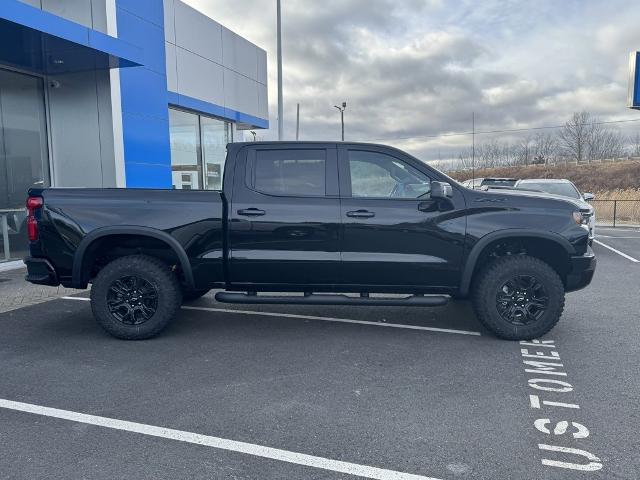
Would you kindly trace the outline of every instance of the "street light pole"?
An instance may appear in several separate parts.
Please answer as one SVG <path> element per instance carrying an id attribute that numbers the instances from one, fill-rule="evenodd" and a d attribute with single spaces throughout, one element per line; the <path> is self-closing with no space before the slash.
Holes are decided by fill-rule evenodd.
<path id="1" fill-rule="evenodd" d="M 283 101 L 282 78 L 282 56 L 281 33 L 281 1 L 277 0 L 277 72 L 278 80 L 277 78 L 278 100 L 278 138 L 281 142 L 283 139 Z"/>
<path id="2" fill-rule="evenodd" d="M 344 143 L 344 111 L 346 108 L 346 102 L 342 102 L 341 106 L 334 105 L 334 107 L 338 109 L 340 111 L 341 115 L 341 138 Z"/>
<path id="3" fill-rule="evenodd" d="M 472 189 L 475 189 L 475 112 L 472 112 L 472 176 L 473 180 Z"/>

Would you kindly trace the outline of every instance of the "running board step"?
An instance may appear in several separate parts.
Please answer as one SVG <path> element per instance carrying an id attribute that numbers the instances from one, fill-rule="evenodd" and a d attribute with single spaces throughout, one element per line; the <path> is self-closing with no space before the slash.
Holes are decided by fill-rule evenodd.
<path id="1" fill-rule="evenodd" d="M 342 294 L 306 294 L 303 296 L 283 296 L 263 295 L 229 292 L 219 292 L 214 296 L 217 301 L 225 303 L 258 304 L 293 304 L 316 305 L 354 305 L 387 306 L 408 306 L 431 307 L 447 305 L 449 297 L 445 295 L 432 295 L 428 296 L 416 295 L 401 298 L 383 297 L 369 297 L 363 296 L 357 297 L 353 297 Z"/>

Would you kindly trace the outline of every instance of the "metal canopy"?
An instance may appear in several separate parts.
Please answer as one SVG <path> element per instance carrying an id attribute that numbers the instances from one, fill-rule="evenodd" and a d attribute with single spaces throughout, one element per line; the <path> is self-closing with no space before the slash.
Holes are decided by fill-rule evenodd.
<path id="1" fill-rule="evenodd" d="M 118 39 L 25 4 L 16 0 L 3 0 L 0 6 L 0 63 L 36 73 L 49 75 L 90 70 L 129 67 L 142 65 L 142 50 Z"/>

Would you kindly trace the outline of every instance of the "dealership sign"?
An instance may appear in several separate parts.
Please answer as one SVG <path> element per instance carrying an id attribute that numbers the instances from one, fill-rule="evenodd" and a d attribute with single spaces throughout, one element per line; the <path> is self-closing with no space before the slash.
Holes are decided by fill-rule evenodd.
<path id="1" fill-rule="evenodd" d="M 639 64 L 640 58 L 640 52 L 631 52 L 629 59 L 629 72 L 628 95 L 628 107 L 634 109 L 640 109 L 640 68 Z"/>

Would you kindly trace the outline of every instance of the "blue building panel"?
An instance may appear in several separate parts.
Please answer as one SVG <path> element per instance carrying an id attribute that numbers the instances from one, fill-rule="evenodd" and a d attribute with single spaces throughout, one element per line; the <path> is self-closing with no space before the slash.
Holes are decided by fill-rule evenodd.
<path id="1" fill-rule="evenodd" d="M 169 102 L 166 90 L 166 76 L 149 70 L 145 68 L 136 68 L 130 69 L 126 72 L 121 72 L 121 107 L 123 112 L 138 115 L 149 116 L 167 121 L 168 117 L 167 103 Z M 147 92 L 161 92 L 165 93 L 159 99 L 159 95 L 151 95 Z M 122 88 L 123 81 L 125 84 L 126 88 Z"/>
<path id="2" fill-rule="evenodd" d="M 127 187 L 148 188 L 171 188 L 171 169 L 169 139 L 169 121 L 157 118 L 123 112 L 122 116 L 125 170 Z M 145 174 L 145 167 L 149 168 L 149 174 Z"/>
<path id="3" fill-rule="evenodd" d="M 630 56 L 629 88 L 628 103 L 629 108 L 636 109 L 640 109 L 640 52 L 632 52 Z"/>
<path id="4" fill-rule="evenodd" d="M 162 1 L 152 0 L 118 0 L 118 7 L 131 13 L 153 24 L 164 27 L 164 9 Z"/>
<path id="5" fill-rule="evenodd" d="M 166 86 L 165 49 L 164 40 L 164 22 L 155 23 L 158 9 L 163 16 L 163 0 L 146 0 L 139 4 L 145 4 L 155 21 L 129 13 L 133 3 L 126 0 L 117 0 L 117 12 L 118 38 L 144 48 L 145 65 L 132 71 L 122 70 L 120 76 L 125 172 L 127 186 L 143 188 L 170 188 L 172 184 L 168 115 L 168 94 Z"/>
<path id="6" fill-rule="evenodd" d="M 117 7 L 118 38 L 134 43 L 143 51 L 143 66 L 148 69 L 166 76 L 164 24 L 159 25 L 143 19 L 135 15 L 124 9 Z M 162 0 L 153 0 L 157 3 L 162 4 Z"/>
<path id="7" fill-rule="evenodd" d="M 249 124 L 258 128 L 269 128 L 269 121 L 264 119 L 247 114 L 228 108 L 181 94 L 174 92 L 169 92 L 169 103 L 176 106 L 226 119 L 233 122 Z"/>
<path id="8" fill-rule="evenodd" d="M 139 66 L 142 62 L 142 49 L 113 37 L 15 0 L 3 0 L 0 9 L 0 63 L 42 74 L 57 74 L 89 70 Z"/>

